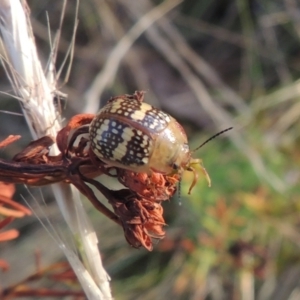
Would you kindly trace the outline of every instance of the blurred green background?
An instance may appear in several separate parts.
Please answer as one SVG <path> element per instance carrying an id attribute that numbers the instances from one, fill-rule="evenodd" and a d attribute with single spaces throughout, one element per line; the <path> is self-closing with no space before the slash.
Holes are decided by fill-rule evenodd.
<path id="1" fill-rule="evenodd" d="M 71 73 L 66 84 L 64 80 L 68 73 L 68 61 L 61 74 L 59 85 L 68 98 L 60 103 L 62 114 L 66 121 L 76 113 L 95 112 L 112 96 L 143 90 L 147 91 L 146 101 L 173 115 L 184 127 L 189 137 L 191 148 L 195 148 L 215 133 L 230 126 L 235 128 L 205 145 L 194 155 L 201 158 L 212 180 L 212 188 L 208 187 L 204 177 L 199 180 L 191 195 L 186 195 L 193 176 L 187 173 L 183 178 L 181 195 L 164 204 L 164 213 L 168 224 L 165 239 L 155 245 L 152 252 L 134 249 L 127 245 L 121 229 L 97 212 L 84 200 L 98 234 L 104 264 L 112 279 L 113 296 L 117 299 L 249 299 L 300 299 L 300 151 L 300 100 L 300 4 L 297 0 L 233 1 L 192 0 L 178 1 L 84 0 L 79 4 L 78 23 Z M 8 285 L 23 278 L 34 270 L 33 251 L 40 248 L 43 264 L 47 265 L 62 258 L 62 253 L 34 216 L 14 223 L 21 233 L 20 239 L 0 245 L 0 256 L 11 264 L 10 273 L 0 275 L 1 281 Z M 46 66 L 50 51 L 49 34 L 53 38 L 59 24 L 63 1 L 29 1 L 33 27 L 42 63 Z M 0 113 L 1 140 L 9 134 L 22 134 L 22 140 L 7 150 L 1 150 L 1 157 L 9 158 L 24 147 L 31 139 L 22 117 Z M 48 189 L 27 191 L 24 187 L 19 187 L 16 198 L 22 201 L 20 194 L 35 206 L 34 198 L 41 203 L 43 197 L 47 205 L 46 213 L 62 237 L 67 230 Z M 76 8 L 75 1 L 68 1 L 58 53 L 57 71 L 62 65 L 72 39 Z M 0 110 L 20 112 L 17 101 L 1 96 Z M 1 69 L 1 91 L 9 91 L 10 87 Z M 144 21 L 158 19 L 145 32 Z"/>

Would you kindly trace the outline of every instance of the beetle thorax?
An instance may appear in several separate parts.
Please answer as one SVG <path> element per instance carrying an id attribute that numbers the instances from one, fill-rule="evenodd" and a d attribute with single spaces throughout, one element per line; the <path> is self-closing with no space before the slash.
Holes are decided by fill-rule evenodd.
<path id="1" fill-rule="evenodd" d="M 149 166 L 151 170 L 162 173 L 166 174 L 170 174 L 179 170 L 184 170 L 189 163 L 190 159 L 190 152 L 189 147 L 187 141 L 187 137 L 183 129 L 179 123 L 172 117 L 171 120 L 167 127 L 161 132 L 157 136 L 155 139 L 155 142 L 153 146 L 153 150 L 149 162 Z"/>

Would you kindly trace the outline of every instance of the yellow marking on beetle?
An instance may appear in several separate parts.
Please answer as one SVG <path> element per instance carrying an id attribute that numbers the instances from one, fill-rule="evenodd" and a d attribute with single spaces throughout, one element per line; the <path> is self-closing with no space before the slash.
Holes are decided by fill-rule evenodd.
<path id="1" fill-rule="evenodd" d="M 146 164 L 149 162 L 149 158 L 145 157 L 147 158 L 143 158 L 142 161 L 145 165 Z"/>
<path id="2" fill-rule="evenodd" d="M 111 113 L 116 113 L 118 109 L 122 108 L 122 106 L 123 108 L 122 103 L 124 100 L 120 98 L 116 99 L 115 99 L 113 103 L 112 102 L 109 108 L 108 106 L 108 112 Z"/>
<path id="3" fill-rule="evenodd" d="M 145 116 L 145 112 L 143 111 L 136 110 L 130 117 L 132 117 L 130 118 L 136 121 L 140 121 L 139 120 L 141 121 L 144 120 Z"/>
<path id="4" fill-rule="evenodd" d="M 126 141 L 122 142 L 124 143 L 119 143 L 116 149 L 112 152 L 112 156 L 114 159 L 115 160 L 121 160 L 125 155 L 127 151 L 127 146 L 128 142 Z"/>
<path id="5" fill-rule="evenodd" d="M 123 129 L 122 135 L 121 135 L 124 140 L 128 142 L 128 141 L 132 140 L 131 139 L 134 135 L 134 131 L 130 128 L 127 127 Z"/>
<path id="6" fill-rule="evenodd" d="M 121 137 L 122 137 L 124 141 L 121 143 L 119 143 L 112 153 L 113 158 L 117 160 L 121 160 L 126 154 L 127 150 L 127 145 L 134 135 L 134 133 L 131 128 L 124 128 Z"/>
<path id="7" fill-rule="evenodd" d="M 131 117 L 133 120 L 137 120 L 137 121 L 141 120 L 141 121 L 145 119 L 145 115 L 149 113 L 148 112 L 152 110 L 152 108 L 149 104 L 145 103 L 141 103 L 143 104 L 139 107 L 139 109 L 134 111 L 134 112 L 131 116 Z"/>
<path id="8" fill-rule="evenodd" d="M 97 136 L 101 137 L 101 136 L 103 132 L 108 130 L 109 128 L 109 126 L 103 123 L 96 132 Z"/>

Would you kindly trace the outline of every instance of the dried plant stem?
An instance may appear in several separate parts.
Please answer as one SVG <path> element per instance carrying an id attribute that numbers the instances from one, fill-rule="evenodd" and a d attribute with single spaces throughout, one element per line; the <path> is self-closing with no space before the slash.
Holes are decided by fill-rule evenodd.
<path id="1" fill-rule="evenodd" d="M 245 269 L 241 271 L 240 276 L 240 285 L 241 299 L 244 300 L 253 300 L 255 299 L 254 292 L 254 278 L 253 273 L 249 270 Z"/>
<path id="2" fill-rule="evenodd" d="M 182 2 L 182 0 L 168 0 L 157 6 L 148 12 L 143 16 L 137 22 L 119 42 L 113 50 L 108 58 L 106 63 L 102 71 L 97 75 L 92 84 L 85 94 L 86 104 L 83 112 L 94 113 L 98 110 L 98 100 L 103 92 L 112 82 L 115 77 L 118 68 L 121 60 L 137 38 L 146 30 L 156 21 L 172 9 Z"/>
<path id="3" fill-rule="evenodd" d="M 18 0 L 0 0 L 1 29 L 3 46 L 7 55 L 2 60 L 14 91 L 14 92 L 20 99 L 24 115 L 29 125 L 33 138 L 38 138 L 48 134 L 55 137 L 60 127 L 60 117 L 56 111 L 53 102 L 53 97 L 56 90 L 56 84 L 57 78 L 54 73 L 54 59 L 56 55 L 52 53 L 48 69 L 49 73 L 47 77 L 49 81 L 46 79 L 40 62 L 38 58 L 32 30 L 28 16 L 28 10 L 25 1 L 22 5 Z M 111 299 L 111 294 L 109 286 L 109 278 L 103 267 L 98 249 L 98 241 L 94 230 L 91 225 L 82 205 L 78 191 L 73 190 L 66 184 L 61 183 L 55 185 L 53 189 L 57 202 L 66 221 L 70 228 L 74 237 L 78 244 L 78 249 L 84 259 L 85 265 L 84 267 L 77 254 L 72 250 L 62 241 L 57 241 L 64 252 L 78 277 L 83 288 L 86 294 L 89 299 Z M 53 149 L 54 152 L 58 150 Z"/>

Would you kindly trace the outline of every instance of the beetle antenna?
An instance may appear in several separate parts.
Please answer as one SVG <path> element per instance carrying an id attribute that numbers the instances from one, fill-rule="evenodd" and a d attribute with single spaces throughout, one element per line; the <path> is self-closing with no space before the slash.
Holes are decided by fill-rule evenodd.
<path id="1" fill-rule="evenodd" d="M 195 149 L 191 152 L 194 152 L 201 148 L 202 147 L 210 141 L 220 135 L 234 128 L 232 127 L 230 127 L 226 129 L 219 132 L 208 139 Z"/>

